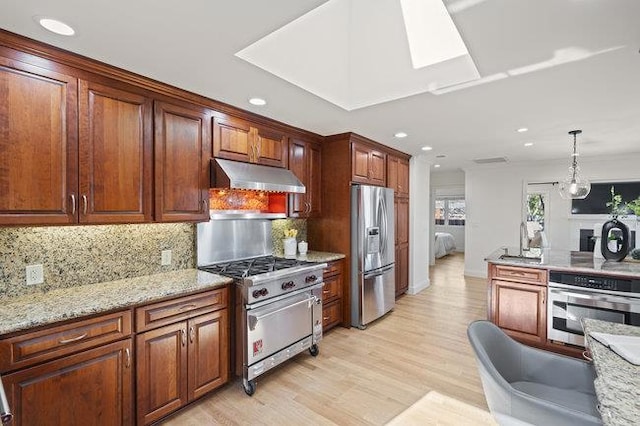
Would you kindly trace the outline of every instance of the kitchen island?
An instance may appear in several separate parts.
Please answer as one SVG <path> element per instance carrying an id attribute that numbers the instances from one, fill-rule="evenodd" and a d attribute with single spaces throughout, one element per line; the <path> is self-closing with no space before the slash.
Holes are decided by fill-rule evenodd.
<path id="1" fill-rule="evenodd" d="M 633 365 L 604 345 L 589 335 L 590 332 L 599 332 L 618 335 L 640 336 L 640 327 L 626 325 L 590 319 L 582 319 L 584 332 L 587 337 L 587 347 L 590 352 L 597 375 L 594 383 L 599 404 L 599 409 L 604 425 L 610 425 L 623 426 L 637 424 L 640 418 L 640 366 Z"/>

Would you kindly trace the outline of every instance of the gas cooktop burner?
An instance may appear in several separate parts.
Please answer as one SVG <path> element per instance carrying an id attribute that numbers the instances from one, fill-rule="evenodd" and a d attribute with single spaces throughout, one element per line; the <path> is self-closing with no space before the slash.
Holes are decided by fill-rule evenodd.
<path id="1" fill-rule="evenodd" d="M 285 269 L 303 265 L 311 265 L 315 263 L 293 259 L 289 259 L 270 256 L 264 256 L 250 259 L 236 260 L 199 267 L 204 270 L 237 279 L 244 278 L 251 276 Z"/>

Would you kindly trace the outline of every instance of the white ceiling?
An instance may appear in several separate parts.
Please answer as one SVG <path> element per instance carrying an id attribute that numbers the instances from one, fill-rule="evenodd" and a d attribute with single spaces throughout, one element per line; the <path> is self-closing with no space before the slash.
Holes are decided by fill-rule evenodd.
<path id="1" fill-rule="evenodd" d="M 352 131 L 416 156 L 424 153 L 419 148 L 425 144 L 435 148 L 426 156 L 447 155 L 440 162 L 444 169 L 470 166 L 475 158 L 506 156 L 511 161 L 568 158 L 570 147 L 569 129 L 581 128 L 584 132 L 578 140 L 582 157 L 640 153 L 640 0 L 444 0 L 481 76 L 479 81 L 430 93 L 419 94 L 348 112 L 235 56 L 237 52 L 324 3 L 324 0 L 283 0 L 255 1 L 185 0 L 178 2 L 151 0 L 89 2 L 85 0 L 22 0 L 0 2 L 0 28 L 15 32 L 324 135 Z M 59 18 L 76 28 L 77 36 L 69 38 L 48 33 L 35 23 L 36 14 Z M 246 102 L 253 95 L 268 99 L 267 107 L 254 107 Z M 331 37 L 331 28 L 315 29 L 317 39 Z M 393 134 L 401 129 L 410 135 L 405 140 L 394 139 Z M 525 134 L 515 132 L 520 127 L 530 128 Z M 534 146 L 525 149 L 524 142 L 533 142 Z M 368 0 L 374 9 L 379 0 Z M 387 66 L 382 60 L 378 65 L 382 71 Z M 378 37 L 386 28 L 378 28 Z"/>

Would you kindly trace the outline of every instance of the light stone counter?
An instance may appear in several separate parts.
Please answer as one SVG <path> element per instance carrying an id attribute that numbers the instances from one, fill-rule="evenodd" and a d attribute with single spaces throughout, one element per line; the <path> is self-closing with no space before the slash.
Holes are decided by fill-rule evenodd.
<path id="1" fill-rule="evenodd" d="M 17 297 L 0 299 L 0 335 L 10 333 L 56 322 L 152 302 L 159 299 L 203 291 L 226 285 L 233 279 L 194 269 L 185 269 L 176 271 L 106 282 L 53 290 L 48 292 L 31 294 Z"/>
<path id="2" fill-rule="evenodd" d="M 628 362 L 610 349 L 591 337 L 588 333 L 593 331 L 611 334 L 616 334 L 640 336 L 640 327 L 620 324 L 591 319 L 582 319 L 583 327 L 587 340 L 587 347 L 590 351 L 597 374 L 595 385 L 596 392 L 599 403 L 599 409 L 604 425 L 616 425 L 624 426 L 636 424 L 640 421 L 640 366 L 636 366 Z"/>
<path id="3" fill-rule="evenodd" d="M 312 262 L 322 263 L 329 262 L 342 259 L 346 257 L 344 254 L 327 252 L 313 251 L 308 251 L 306 256 L 297 254 L 296 259 L 301 260 Z"/>
<path id="4" fill-rule="evenodd" d="M 505 253 L 505 249 L 499 248 L 484 259 L 490 263 L 552 270 L 604 274 L 614 276 L 640 277 L 640 262 L 630 260 L 626 259 L 621 262 L 612 261 L 594 257 L 592 252 L 581 252 L 561 250 L 537 249 L 533 249 L 529 252 L 531 256 L 538 256 L 541 260 L 537 261 L 530 259 L 500 259 L 500 256 Z M 519 249 L 510 247 L 506 249 L 510 255 L 517 254 Z"/>

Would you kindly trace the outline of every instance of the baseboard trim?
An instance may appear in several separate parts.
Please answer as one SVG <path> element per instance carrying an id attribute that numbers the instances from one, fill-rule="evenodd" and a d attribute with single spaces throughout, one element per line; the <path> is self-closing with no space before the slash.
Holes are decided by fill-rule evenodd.
<path id="1" fill-rule="evenodd" d="M 419 283 L 414 283 L 412 286 L 411 283 L 407 291 L 407 294 L 414 295 L 429 287 L 430 286 L 430 282 L 429 278 L 426 278 L 425 280 Z"/>

